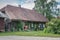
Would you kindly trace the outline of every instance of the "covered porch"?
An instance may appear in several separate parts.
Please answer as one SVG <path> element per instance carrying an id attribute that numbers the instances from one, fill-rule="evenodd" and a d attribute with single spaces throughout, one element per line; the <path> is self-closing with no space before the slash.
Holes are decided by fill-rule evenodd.
<path id="1" fill-rule="evenodd" d="M 19 21 L 16 20 L 14 21 L 9 22 L 5 28 L 5 31 L 25 31 L 24 27 L 27 26 L 27 29 L 26 30 L 34 31 L 43 30 L 45 27 L 45 23 L 43 22 L 35 22 L 29 21 L 25 21 L 17 20 Z"/>

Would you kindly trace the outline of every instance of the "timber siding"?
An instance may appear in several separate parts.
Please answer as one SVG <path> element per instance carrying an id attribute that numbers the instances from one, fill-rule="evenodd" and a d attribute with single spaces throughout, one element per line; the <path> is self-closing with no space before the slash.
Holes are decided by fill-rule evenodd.
<path id="1" fill-rule="evenodd" d="M 5 29 L 5 25 L 4 18 L 0 18 L 0 31 L 4 31 Z"/>

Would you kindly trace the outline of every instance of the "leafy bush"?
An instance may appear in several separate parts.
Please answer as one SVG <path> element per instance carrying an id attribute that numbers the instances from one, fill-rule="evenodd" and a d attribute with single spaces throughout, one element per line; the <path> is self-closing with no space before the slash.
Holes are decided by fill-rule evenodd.
<path id="1" fill-rule="evenodd" d="M 45 32 L 51 33 L 60 34 L 60 19 L 53 19 L 45 25 L 48 27 L 46 28 Z"/>
<path id="2" fill-rule="evenodd" d="M 23 28 L 23 25 L 21 21 L 19 21 L 15 24 L 17 24 L 17 28 L 18 32 L 20 30 L 18 29 L 23 30 L 22 26 Z"/>

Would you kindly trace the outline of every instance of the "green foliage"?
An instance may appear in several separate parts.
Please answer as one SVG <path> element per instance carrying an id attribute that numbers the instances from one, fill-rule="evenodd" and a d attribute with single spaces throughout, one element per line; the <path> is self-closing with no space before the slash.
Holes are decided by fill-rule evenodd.
<path id="1" fill-rule="evenodd" d="M 56 0 L 51 0 L 49 3 L 48 0 L 36 0 L 35 3 L 35 8 L 34 8 L 37 12 L 41 13 L 45 16 L 46 16 L 50 21 L 52 17 L 53 18 L 54 14 L 55 16 L 57 12 L 58 15 L 56 8 L 57 10 L 57 4 Z"/>
<path id="2" fill-rule="evenodd" d="M 23 28 L 23 25 L 21 21 L 19 21 L 15 24 L 17 24 L 17 30 L 20 31 L 18 30 L 23 30 L 22 26 Z"/>
<path id="3" fill-rule="evenodd" d="M 46 31 L 49 32 L 57 34 L 60 34 L 60 19 L 53 19 L 45 25 L 47 25 L 47 27 Z"/>

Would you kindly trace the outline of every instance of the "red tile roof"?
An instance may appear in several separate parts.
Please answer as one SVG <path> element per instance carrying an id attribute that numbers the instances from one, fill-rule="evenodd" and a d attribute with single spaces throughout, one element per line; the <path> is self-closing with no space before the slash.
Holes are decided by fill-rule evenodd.
<path id="1" fill-rule="evenodd" d="M 23 8 L 19 7 L 11 6 L 12 5 L 7 5 L 7 6 L 1 9 L 0 11 L 5 11 L 7 15 L 8 15 L 11 20 L 22 20 L 29 21 L 42 22 L 47 22 L 48 21 L 46 17 L 45 17 L 41 14 L 36 12 L 36 11 Z"/>

